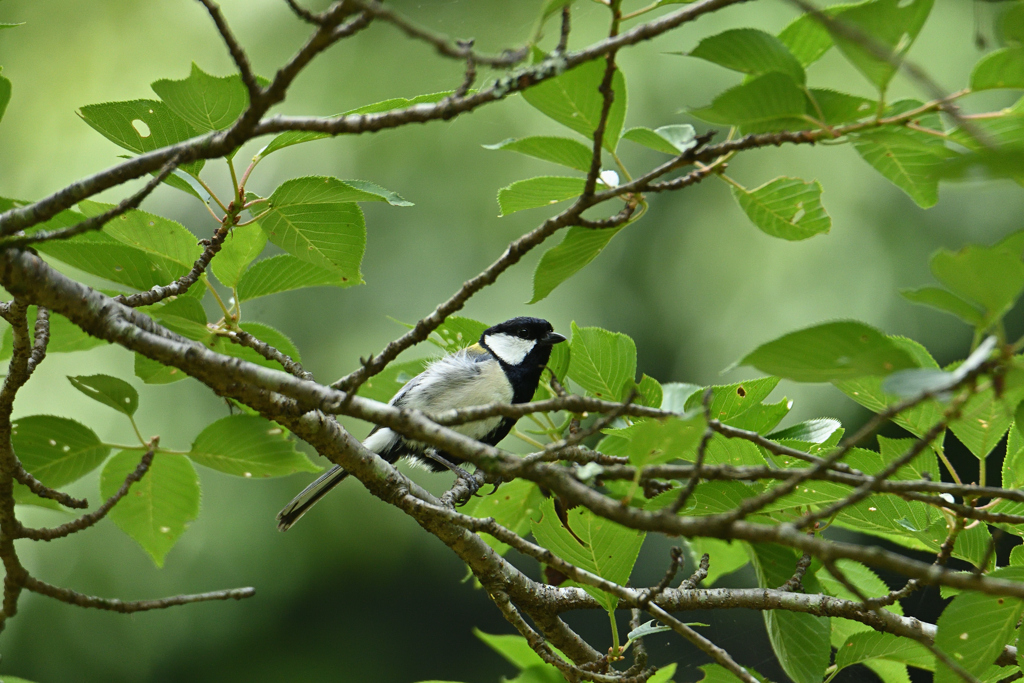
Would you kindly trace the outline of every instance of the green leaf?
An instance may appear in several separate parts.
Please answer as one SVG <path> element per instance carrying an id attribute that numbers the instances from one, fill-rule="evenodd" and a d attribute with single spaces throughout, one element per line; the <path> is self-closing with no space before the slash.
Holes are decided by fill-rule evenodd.
<path id="1" fill-rule="evenodd" d="M 298 472 L 318 472 L 322 469 L 314 465 L 306 456 L 295 449 L 295 444 L 281 427 L 261 417 L 239 414 L 220 419 L 206 427 L 195 439 L 188 455 L 195 463 L 232 475 L 246 477 L 273 477 L 284 476 Z"/>
<path id="2" fill-rule="evenodd" d="M 198 475 L 186 456 L 158 452 L 145 476 L 133 484 L 128 494 L 107 515 L 120 529 L 138 543 L 151 557 L 157 567 L 162 567 L 167 553 L 192 521 L 199 515 L 200 491 Z M 122 451 L 109 460 L 101 475 L 100 482 L 101 497 L 110 498 L 120 487 L 128 475 L 135 470 L 140 459 L 139 451 Z"/>
<path id="3" fill-rule="evenodd" d="M 138 407 L 139 399 L 137 391 L 128 383 L 118 378 L 102 374 L 87 376 L 67 377 L 75 388 L 91 398 L 129 416 L 133 416 Z"/>
<path id="4" fill-rule="evenodd" d="M 746 411 L 741 415 L 728 421 L 728 425 L 762 434 L 766 434 L 780 423 L 788 415 L 794 403 L 784 397 L 782 400 L 772 404 L 759 404 Z"/>
<path id="5" fill-rule="evenodd" d="M 599 255 L 611 240 L 623 228 L 592 229 L 576 226 L 569 229 L 561 243 L 545 252 L 534 273 L 532 298 L 528 303 L 533 304 L 543 300 L 559 285 L 583 268 Z"/>
<path id="6" fill-rule="evenodd" d="M 461 316 L 450 316 L 434 331 L 435 336 L 427 337 L 429 341 L 449 354 L 458 350 L 478 343 L 483 333 L 490 326 L 485 323 Z"/>
<path id="7" fill-rule="evenodd" d="M 58 488 L 77 480 L 100 465 L 110 453 L 110 449 L 104 445 L 92 430 L 78 422 L 67 418 L 45 415 L 36 415 L 19 418 L 12 422 L 11 440 L 15 453 L 26 469 L 44 484 L 52 488 Z"/>
<path id="8" fill-rule="evenodd" d="M 836 664 L 839 670 L 855 664 L 877 659 L 911 665 L 919 668 L 930 669 L 934 664 L 934 655 L 919 642 L 886 633 L 869 631 L 852 634 L 838 650 L 836 656 Z"/>
<path id="9" fill-rule="evenodd" d="M 991 387 L 974 395 L 965 403 L 960 412 L 960 417 L 950 423 L 949 427 L 960 441 L 980 460 L 984 460 L 998 444 L 1013 422 L 1015 409 L 1024 396 L 1024 392 L 1019 388 L 1006 392 L 998 399 L 995 394 Z"/>
<path id="10" fill-rule="evenodd" d="M 1002 466 L 1002 482 L 1003 488 L 1013 489 L 1024 488 L 1024 437 L 1021 432 L 1024 428 L 1024 421 L 1016 419 L 1016 428 L 1009 430 L 1005 456 Z M 1015 419 L 1018 415 L 1024 419 L 1024 408 L 1019 404 L 1015 412 Z"/>
<path id="11" fill-rule="evenodd" d="M 802 84 L 806 79 L 803 67 L 779 38 L 760 30 L 751 28 L 738 28 L 705 38 L 688 54 L 733 70 L 753 75 L 760 75 L 773 72 L 783 73 L 789 76 L 796 82 Z"/>
<path id="12" fill-rule="evenodd" d="M 772 392 L 779 382 L 778 377 L 767 377 L 726 385 L 718 385 L 710 387 L 712 394 L 708 409 L 712 419 L 717 419 L 723 422 L 730 422 L 762 402 Z M 692 392 L 685 402 L 685 411 L 703 411 L 703 404 L 704 390 Z"/>
<path id="13" fill-rule="evenodd" d="M 485 633 L 477 628 L 473 628 L 473 634 L 479 639 L 519 670 L 541 665 L 548 666 L 544 661 L 529 645 L 524 637 L 517 635 L 494 635 Z"/>
<path id="14" fill-rule="evenodd" d="M 778 36 L 779 40 L 799 62 L 805 68 L 819 59 L 834 45 L 832 38 L 827 29 L 812 14 L 802 14 L 783 29 Z M 825 10 L 827 13 L 831 8 Z"/>
<path id="15" fill-rule="evenodd" d="M 764 610 L 763 615 L 771 644 L 784 671 L 796 683 L 820 683 L 831 656 L 829 618 L 779 610 Z M 763 588 L 775 588 L 787 581 L 794 573 L 797 557 L 793 550 L 776 545 L 762 544 L 749 544 L 749 555 L 757 574 L 759 585 Z M 814 593 L 814 576 L 805 576 L 805 585 L 810 593 Z"/>
<path id="16" fill-rule="evenodd" d="M 249 94 L 239 74 L 223 77 L 216 77 L 205 73 L 193 62 L 191 73 L 187 78 L 180 80 L 161 79 L 151 84 L 153 90 L 171 110 L 199 132 L 227 129 L 236 121 L 249 104 Z"/>
<path id="17" fill-rule="evenodd" d="M 667 665 L 660 667 L 656 673 L 652 677 L 648 679 L 648 683 L 673 683 L 672 678 L 676 671 L 677 667 L 677 663 L 671 663 Z"/>
<path id="18" fill-rule="evenodd" d="M 1024 263 L 1019 255 L 998 246 L 986 247 L 972 245 L 955 252 L 940 250 L 933 255 L 930 262 L 933 275 L 956 295 L 982 306 L 986 310 L 985 323 L 990 324 L 1002 317 L 1013 305 L 1024 289 Z"/>
<path id="19" fill-rule="evenodd" d="M 1003 15 L 1000 24 L 1000 33 L 1005 41 L 1012 43 L 1024 43 L 1024 5 L 1015 2 Z"/>
<path id="20" fill-rule="evenodd" d="M 252 262 L 265 248 L 267 241 L 267 235 L 257 223 L 234 227 L 224 242 L 220 251 L 211 262 L 210 266 L 217 278 L 224 286 L 231 288 L 237 288 L 246 270 Z"/>
<path id="21" fill-rule="evenodd" d="M 347 287 L 359 283 L 344 278 L 334 271 L 318 267 L 287 254 L 283 254 L 260 260 L 252 264 L 239 279 L 237 291 L 239 301 L 246 301 L 272 294 L 304 288 L 320 286 Z"/>
<path id="22" fill-rule="evenodd" d="M 882 389 L 883 377 L 863 377 L 858 379 L 835 382 L 836 386 L 848 396 L 873 412 L 880 412 L 901 400 L 899 396 L 887 393 Z M 942 419 L 943 411 L 935 401 L 927 401 L 896 416 L 892 421 L 919 437 L 925 433 L 937 422 Z M 909 355 L 918 367 L 938 369 L 938 365 L 925 348 L 915 341 L 899 337 L 889 337 L 890 341 Z"/>
<path id="23" fill-rule="evenodd" d="M 663 400 L 663 391 L 660 383 L 653 378 L 643 374 L 636 387 L 638 394 L 635 400 L 637 404 L 654 408 L 660 408 Z"/>
<path id="24" fill-rule="evenodd" d="M 519 139 L 510 139 L 491 145 L 483 145 L 484 149 L 514 151 L 522 154 L 558 164 L 584 172 L 589 172 L 592 158 L 592 150 L 585 145 L 573 139 L 551 136 L 536 136 Z"/>
<path id="25" fill-rule="evenodd" d="M 688 124 L 664 126 L 654 130 L 643 127 L 637 127 L 626 130 L 622 137 L 657 151 L 676 156 L 694 147 L 696 143 L 695 138 L 696 134 L 694 128 Z"/>
<path id="26" fill-rule="evenodd" d="M 988 89 L 1009 88 L 1019 89 L 1024 88 L 1024 46 L 1013 46 L 997 50 L 983 57 L 975 66 L 971 75 L 971 89 L 976 91 Z"/>
<path id="27" fill-rule="evenodd" d="M 571 325 L 572 335 L 570 342 L 570 362 L 568 377 L 585 389 L 589 395 L 610 401 L 623 400 L 633 388 L 636 371 L 636 344 L 625 334 L 611 332 L 597 327 L 578 328 L 574 321 Z"/>
<path id="28" fill-rule="evenodd" d="M 705 587 L 714 585 L 719 578 L 739 569 L 750 562 L 743 543 L 738 541 L 725 541 L 718 539 L 702 537 L 696 537 L 688 541 L 697 559 L 705 553 L 709 555 L 710 562 L 708 575 L 704 582 Z"/>
<path id="29" fill-rule="evenodd" d="M 122 148 L 137 154 L 142 154 L 184 141 L 197 136 L 199 132 L 162 102 L 153 100 L 135 100 L 120 102 L 111 102 L 84 106 L 77 113 L 86 123 L 102 135 Z M 182 169 L 197 175 L 205 164 L 204 159 L 182 165 Z"/>
<path id="30" fill-rule="evenodd" d="M 597 515 L 583 507 L 577 507 L 568 511 L 566 515 L 569 530 L 563 525 L 555 511 L 552 499 L 548 498 L 541 504 L 542 518 L 532 524 L 533 533 L 538 543 L 569 563 L 617 584 L 626 585 L 646 533 L 629 529 Z M 582 584 L 583 589 L 598 600 L 607 611 L 613 612 L 618 605 L 618 598 L 593 587 Z"/>
<path id="31" fill-rule="evenodd" d="M 670 382 L 662 385 L 663 395 L 662 403 L 660 407 L 662 410 L 681 413 L 686 411 L 685 405 L 688 399 L 697 392 L 701 390 L 700 386 L 688 383 Z"/>
<path id="32" fill-rule="evenodd" d="M 50 339 L 47 349 L 47 354 L 63 353 L 86 350 L 107 344 L 104 340 L 92 337 L 61 315 L 50 312 Z M 11 357 L 13 349 L 13 331 L 8 325 L 3 334 L 2 346 L 0 344 L 0 360 L 5 360 Z M 36 306 L 30 306 L 27 312 L 27 322 L 30 329 L 34 326 L 37 315 L 37 310 Z"/>
<path id="33" fill-rule="evenodd" d="M 506 216 L 517 211 L 551 205 L 581 195 L 584 189 L 585 180 L 580 178 L 549 176 L 543 176 L 515 182 L 508 186 L 499 190 L 498 199 L 501 216 Z"/>
<path id="34" fill-rule="evenodd" d="M 187 270 L 167 259 L 153 256 L 141 250 L 121 243 L 104 233 L 85 233 L 66 240 L 57 240 L 39 243 L 35 247 L 42 253 L 83 271 L 138 290 L 144 290 L 164 285 L 185 274 Z"/>
<path id="35" fill-rule="evenodd" d="M 715 98 L 710 106 L 689 111 L 692 115 L 711 123 L 739 126 L 744 133 L 756 133 L 806 127 L 807 102 L 806 95 L 794 79 L 783 73 L 774 72 L 760 76 L 726 91 Z"/>
<path id="36" fill-rule="evenodd" d="M 464 513 L 479 518 L 492 517 L 496 522 L 522 536 L 526 536 L 530 531 L 532 523 L 540 519 L 540 506 L 544 499 L 544 495 L 536 484 L 526 480 L 518 479 L 501 485 L 494 493 L 473 499 L 463 510 Z M 484 540 L 502 556 L 510 547 L 489 535 L 483 535 Z"/>
<path id="37" fill-rule="evenodd" d="M 820 197 L 822 189 L 818 181 L 808 182 L 795 178 L 781 177 L 750 191 L 736 187 L 732 188 L 734 198 L 753 223 L 766 234 L 792 241 L 805 239 L 821 233 L 827 233 L 831 227 L 831 219 L 821 204 Z"/>
<path id="38" fill-rule="evenodd" d="M 12 91 L 12 85 L 11 81 L 0 74 L 0 120 L 2 120 L 11 97 Z"/>
<path id="39" fill-rule="evenodd" d="M 791 333 L 762 345 L 741 360 L 739 364 L 753 366 L 766 373 L 800 382 L 825 382 L 845 380 L 867 375 L 885 375 L 895 370 L 916 366 L 909 354 L 876 329 L 862 323 L 853 321 L 838 321 L 815 326 Z"/>
<path id="40" fill-rule="evenodd" d="M 359 396 L 386 403 L 411 379 L 422 372 L 431 359 L 419 359 L 410 361 L 391 363 L 383 371 L 369 379 L 361 385 L 357 393 Z"/>
<path id="41" fill-rule="evenodd" d="M 604 60 L 593 60 L 576 67 L 523 92 L 523 99 L 548 117 L 592 140 L 599 121 L 604 99 L 598 89 L 603 79 L 606 67 Z M 612 79 L 613 100 L 605 128 L 603 146 L 610 151 L 614 151 L 622 131 L 627 102 L 626 82 L 621 72 L 617 70 Z"/>
<path id="42" fill-rule="evenodd" d="M 938 618 L 935 646 L 941 650 L 974 676 L 978 676 L 993 664 L 1005 645 L 1013 641 L 1017 622 L 1024 608 L 1024 603 L 1014 598 L 990 595 L 974 592 L 966 592 L 954 598 Z M 989 577 L 1020 581 L 1024 580 L 1024 567 L 1005 567 L 989 573 Z M 935 683 L 951 683 L 961 680 L 958 675 L 936 660 Z"/>
<path id="43" fill-rule="evenodd" d="M 934 206 L 938 199 L 938 175 L 948 154 L 941 140 L 925 133 L 903 128 L 860 134 L 853 141 L 854 148 L 867 163 L 907 194 L 922 208 Z"/>
<path id="44" fill-rule="evenodd" d="M 877 109 L 877 102 L 864 98 L 829 89 L 812 88 L 808 92 L 812 100 L 809 104 L 808 111 L 816 118 L 823 118 L 825 123 L 831 126 L 835 126 L 859 120 L 873 114 Z"/>
<path id="45" fill-rule="evenodd" d="M 856 36 L 846 36 L 843 31 L 829 29 L 835 43 L 849 61 L 883 93 L 898 69 L 898 64 L 909 50 L 925 22 L 932 8 L 933 0 L 872 0 L 872 1 L 851 6 L 833 14 L 838 24 L 857 32 Z M 897 64 L 879 57 L 876 52 L 865 47 L 862 35 L 872 41 L 874 46 L 891 53 Z"/>
<path id="46" fill-rule="evenodd" d="M 900 294 L 909 301 L 931 307 L 955 315 L 965 322 L 972 326 L 980 326 L 982 322 L 982 313 L 976 307 L 944 289 L 933 287 L 923 287 L 918 289 L 908 289 L 900 290 Z"/>
<path id="47" fill-rule="evenodd" d="M 596 58 L 523 92 L 522 97 L 542 113 L 566 127 L 579 133 L 592 140 L 601 116 L 604 100 L 598 89 L 604 77 L 605 61 Z M 623 130 L 623 123 L 626 119 L 626 80 L 617 68 L 611 79 L 611 89 L 613 96 L 607 122 L 604 127 L 603 147 L 613 153 Z"/>
<path id="48" fill-rule="evenodd" d="M 170 261 L 178 268 L 188 272 L 202 252 L 197 239 L 193 234 L 178 222 L 138 210 L 131 210 L 112 220 L 104 226 L 103 232 L 121 243 L 135 248 L 151 256 Z M 115 205 L 84 200 L 78 203 L 85 217 L 94 217 L 112 209 Z"/>
<path id="49" fill-rule="evenodd" d="M 842 427 L 840 421 L 830 418 L 819 418 L 802 422 L 768 435 L 770 439 L 777 441 L 784 440 L 793 440 L 811 443 L 824 443 L 838 430 Z"/>
<path id="50" fill-rule="evenodd" d="M 419 104 L 435 103 L 452 94 L 452 90 L 423 95 L 410 99 L 404 98 L 393 98 L 354 109 L 328 118 L 352 115 L 380 113 Z M 288 131 L 279 135 L 257 153 L 256 157 L 263 158 L 273 152 L 296 144 L 333 137 L 332 134 L 308 131 Z"/>
<path id="51" fill-rule="evenodd" d="M 620 438 L 622 445 L 612 454 L 628 457 L 633 465 L 637 467 L 666 463 L 679 459 L 692 460 L 695 456 L 695 451 L 706 426 L 703 416 L 699 414 L 686 419 L 674 417 L 641 421 L 622 429 L 605 429 L 605 434 Z"/>
<path id="52" fill-rule="evenodd" d="M 287 181 L 277 188 L 270 198 L 271 211 L 262 219 L 262 227 L 272 242 L 299 259 L 323 269 L 336 273 L 343 283 L 361 284 L 360 263 L 365 249 L 366 233 L 362 211 L 353 201 L 354 194 L 351 187 L 335 178 L 305 177 Z"/>

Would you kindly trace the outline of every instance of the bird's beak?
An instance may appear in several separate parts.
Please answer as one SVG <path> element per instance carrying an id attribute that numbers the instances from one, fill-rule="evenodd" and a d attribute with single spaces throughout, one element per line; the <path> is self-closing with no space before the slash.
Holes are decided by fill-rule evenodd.
<path id="1" fill-rule="evenodd" d="M 562 335 L 555 332 L 550 332 L 539 341 L 543 344 L 550 345 L 558 344 L 567 340 L 567 338 Z"/>

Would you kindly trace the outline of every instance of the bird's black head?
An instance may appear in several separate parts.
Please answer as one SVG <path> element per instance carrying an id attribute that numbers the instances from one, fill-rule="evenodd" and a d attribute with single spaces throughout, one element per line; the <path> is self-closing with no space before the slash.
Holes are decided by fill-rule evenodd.
<path id="1" fill-rule="evenodd" d="M 527 401 L 534 395 L 542 371 L 549 359 L 552 345 L 565 341 L 565 337 L 554 332 L 551 324 L 543 319 L 528 317 L 517 317 L 494 326 L 484 331 L 479 341 L 502 365 L 509 380 L 513 386 L 515 403 Z"/>

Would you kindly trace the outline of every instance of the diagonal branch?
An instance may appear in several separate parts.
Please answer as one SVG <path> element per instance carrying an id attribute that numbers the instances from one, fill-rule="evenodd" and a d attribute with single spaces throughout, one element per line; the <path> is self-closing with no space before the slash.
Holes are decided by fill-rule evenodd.
<path id="1" fill-rule="evenodd" d="M 124 601 L 117 599 L 108 599 L 84 594 L 68 589 L 55 586 L 28 575 L 24 582 L 24 589 L 76 606 L 125 613 L 131 613 L 161 609 L 192 603 L 233 599 L 238 600 L 254 596 L 256 590 L 251 587 L 232 589 L 196 594 L 187 594 L 152 600 Z"/>

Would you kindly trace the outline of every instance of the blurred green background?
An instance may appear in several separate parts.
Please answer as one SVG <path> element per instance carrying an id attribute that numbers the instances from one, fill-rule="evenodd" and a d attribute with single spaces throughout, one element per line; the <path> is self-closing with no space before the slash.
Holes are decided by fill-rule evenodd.
<path id="1" fill-rule="evenodd" d="M 242 602 L 204 604 L 129 616 L 79 609 L 28 593 L 0 641 L 0 671 L 44 683 L 71 681 L 413 681 L 432 678 L 492 683 L 513 669 L 472 637 L 471 628 L 511 632 L 453 555 L 409 520 L 349 481 L 286 535 L 276 532 L 274 515 L 307 481 L 307 475 L 255 483 L 203 470 L 203 512 L 159 569 L 109 521 L 57 544 L 19 542 L 26 565 L 42 579 L 84 592 L 130 599 L 253 585 L 258 597 Z M 625 332 L 637 340 L 640 370 L 664 382 L 720 383 L 750 377 L 749 369 L 720 372 L 759 343 L 810 323 L 852 317 L 922 341 L 942 363 L 961 356 L 970 344 L 970 330 L 955 319 L 903 302 L 896 290 L 931 283 L 926 257 L 937 248 L 992 242 L 1021 227 L 1024 193 L 1009 181 L 944 185 L 938 206 L 925 212 L 863 162 L 849 146 L 767 149 L 740 155 L 728 173 L 750 188 L 783 174 L 821 181 L 833 231 L 798 244 L 773 239 L 756 230 L 735 205 L 725 184 L 712 179 L 685 192 L 652 197 L 650 214 L 616 238 L 598 259 L 539 304 L 527 307 L 538 250 L 471 301 L 463 313 L 488 322 L 528 313 L 548 318 L 564 333 L 571 321 Z M 414 322 L 497 257 L 507 243 L 551 213 L 542 208 L 499 219 L 495 192 L 516 179 L 562 172 L 546 163 L 480 146 L 512 137 L 564 132 L 516 96 L 456 120 L 307 144 L 276 153 L 261 165 L 249 187 L 264 196 L 289 177 L 314 174 L 371 180 L 416 203 L 411 209 L 367 204 L 368 243 L 363 268 L 366 285 L 347 290 L 315 289 L 267 297 L 245 305 L 244 319 L 269 323 L 294 338 L 306 366 L 322 381 L 333 381 L 403 330 L 387 317 Z M 0 21 L 27 25 L 0 33 L 0 62 L 15 91 L 0 130 L 0 196 L 34 199 L 117 162 L 121 151 L 80 121 L 74 110 L 90 103 L 153 97 L 150 81 L 187 76 L 191 60 L 218 76 L 232 72 L 230 58 L 201 6 L 190 0 L 7 1 L 0 4 Z M 64 375 L 104 372 L 129 380 L 141 390 L 140 427 L 170 448 L 186 448 L 202 427 L 227 413 L 226 405 L 193 380 L 152 388 L 134 378 L 131 353 L 107 347 L 49 357 L 19 396 L 14 416 L 52 413 L 83 420 L 106 440 L 129 439 L 128 426 L 111 411 L 71 390 Z M 332 48 L 298 79 L 281 113 L 327 115 L 380 100 L 451 89 L 461 81 L 461 67 L 382 24 Z M 797 12 L 783 0 L 766 0 L 736 6 L 621 54 L 619 61 L 629 84 L 627 127 L 693 122 L 684 114 L 740 79 L 724 69 L 667 52 L 691 49 L 702 36 L 740 25 L 778 32 Z M 541 0 L 437 0 L 391 3 L 433 30 L 476 39 L 477 48 L 493 51 L 519 44 L 532 33 Z M 974 30 L 991 37 L 992 6 L 959 0 L 940 0 L 911 53 L 949 92 L 963 87 L 978 56 Z M 302 43 L 308 28 L 291 15 L 282 0 L 224 0 L 222 7 L 261 73 L 268 76 Z M 757 613 L 718 615 L 707 635 L 765 674 L 775 672 Z M 775 392 L 797 401 L 788 422 L 829 415 L 855 425 L 865 413 L 830 387 L 783 384 Z M 216 226 L 198 203 L 171 188 L 160 188 L 143 208 L 178 220 L 202 238 Z M 833 50 L 808 72 L 812 83 L 871 97 L 872 87 Z M 664 635 L 649 640 L 655 664 L 680 660 L 679 681 L 698 679 L 695 652 Z M 572 48 L 601 38 L 606 9 L 581 0 L 574 11 Z M 651 540 L 644 551 L 633 582 L 654 582 L 664 570 L 666 540 Z M 619 146 L 629 170 L 639 172 L 665 157 L 625 141 Z M 569 619 L 599 644 L 608 638 L 603 614 Z M 1000 91 L 970 100 L 971 111 L 1007 106 L 1014 94 Z M 27 524 L 53 526 L 66 518 L 48 510 L 22 509 Z M 204 174 L 219 189 L 227 188 L 224 165 L 210 162 Z M 898 75 L 892 97 L 922 96 L 914 85 Z M 450 483 L 450 475 L 412 475 L 438 492 Z M 96 499 L 98 472 L 71 489 Z M 115 202 L 130 190 L 121 187 L 100 197 Z M 246 160 L 262 143 L 248 145 L 237 158 Z"/>

